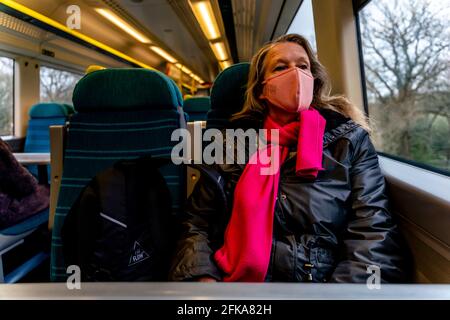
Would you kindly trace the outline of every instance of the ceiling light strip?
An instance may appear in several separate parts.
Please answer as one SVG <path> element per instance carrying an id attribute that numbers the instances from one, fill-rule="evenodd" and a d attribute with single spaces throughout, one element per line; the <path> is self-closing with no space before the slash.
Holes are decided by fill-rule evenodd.
<path id="1" fill-rule="evenodd" d="M 219 62 L 224 61 L 229 59 L 228 51 L 222 38 L 221 34 L 219 30 L 218 25 L 214 11 L 210 0 L 189 0 L 190 7 L 206 38 L 209 40 L 211 48 L 216 58 Z"/>
<path id="2" fill-rule="evenodd" d="M 189 3 L 194 14 L 196 18 L 199 23 L 202 30 L 208 40 L 212 40 L 217 39 L 221 37 L 216 18 L 213 11 L 210 1 L 208 0 L 195 1 L 189 0 Z"/>
<path id="3" fill-rule="evenodd" d="M 112 12 L 112 11 L 102 8 L 95 8 L 94 10 L 112 23 L 133 37 L 137 40 L 143 43 L 147 44 L 151 43 L 151 40 L 128 23 L 117 15 Z"/>
<path id="4" fill-rule="evenodd" d="M 161 48 L 157 46 L 150 46 L 150 49 L 166 60 L 171 63 L 176 63 L 177 61 L 176 59 L 164 50 Z"/>
<path id="5" fill-rule="evenodd" d="M 216 56 L 217 60 L 220 61 L 228 60 L 228 56 L 227 51 L 223 42 L 216 42 L 211 44 L 211 47 L 215 56 Z"/>
<path id="6" fill-rule="evenodd" d="M 74 30 L 68 28 L 64 25 L 52 19 L 14 1 L 10 0 L 0 0 L 0 4 L 3 4 L 8 7 L 22 13 L 50 26 L 66 33 L 87 43 L 103 50 L 122 59 L 139 66 L 145 68 L 149 69 L 156 70 L 156 69 L 125 54 L 115 49 L 92 38 Z"/>

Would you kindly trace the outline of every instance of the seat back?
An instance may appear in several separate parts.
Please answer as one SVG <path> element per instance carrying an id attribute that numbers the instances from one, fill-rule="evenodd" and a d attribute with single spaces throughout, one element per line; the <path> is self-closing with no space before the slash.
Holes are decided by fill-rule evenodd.
<path id="1" fill-rule="evenodd" d="M 73 100 L 76 113 L 71 117 L 66 139 L 62 180 L 54 219 L 51 254 L 51 280 L 56 281 L 63 281 L 67 278 L 61 243 L 61 229 L 68 212 L 84 187 L 97 173 L 113 165 L 116 161 L 149 155 L 163 157 L 170 157 L 172 147 L 178 142 L 171 142 L 172 131 L 181 127 L 183 122 L 181 94 L 173 81 L 160 72 L 143 69 L 104 69 L 85 75 L 77 84 L 74 91 Z M 173 214 L 177 215 L 184 195 L 184 175 L 184 169 L 171 163 L 161 167 L 161 172 L 165 178 L 170 189 L 172 200 Z"/>
<path id="2" fill-rule="evenodd" d="M 210 110 L 211 106 L 210 101 L 210 97 L 206 96 L 204 97 L 192 97 L 185 100 L 183 108 L 186 113 L 188 114 L 190 122 L 195 121 L 205 121 L 207 116 L 207 112 Z"/>
<path id="3" fill-rule="evenodd" d="M 212 88 L 210 102 L 211 108 L 207 113 L 206 129 L 214 128 L 219 130 L 229 127 L 231 115 L 242 109 L 244 103 L 250 63 L 238 63 L 226 69 L 219 74 L 215 80 Z M 198 131 L 203 131 L 203 123 L 197 122 L 190 122 L 188 127 L 193 138 L 192 141 L 193 159 L 196 160 L 196 154 L 201 155 L 204 147 L 200 136 L 196 139 L 195 130 L 196 126 Z M 200 175 L 199 171 L 192 168 L 187 168 L 187 197 L 191 194 Z M 187 102 L 192 99 L 186 99 Z M 200 149 L 200 152 L 195 151 Z"/>
<path id="4" fill-rule="evenodd" d="M 203 97 L 193 97 L 191 96 L 184 100 L 184 105 L 183 109 L 188 116 L 189 121 L 187 127 L 191 135 L 191 156 L 193 161 L 197 160 L 199 154 L 201 159 L 201 156 L 203 148 L 202 143 L 202 138 L 203 134 L 199 135 L 194 134 L 196 131 L 204 133 L 203 132 L 205 128 L 207 114 L 210 109 L 210 97 L 207 96 Z M 187 170 L 186 182 L 187 182 L 186 194 L 187 198 L 192 192 L 199 175 L 195 169 L 188 167 Z"/>
<path id="5" fill-rule="evenodd" d="M 24 152 L 31 153 L 46 153 L 50 152 L 50 144 L 49 127 L 53 125 L 64 125 L 68 116 L 68 110 L 65 105 L 57 103 L 40 103 L 35 105 L 30 109 L 29 114 L 30 119 L 28 125 L 27 133 L 24 148 Z M 28 166 L 28 170 L 37 177 L 38 173 L 37 166 Z"/>
<path id="6" fill-rule="evenodd" d="M 219 74 L 214 82 L 211 92 L 211 109 L 207 115 L 207 128 L 215 128 L 219 129 L 226 128 L 232 115 L 242 109 L 244 102 L 250 64 L 246 62 L 236 64 L 224 70 Z"/>

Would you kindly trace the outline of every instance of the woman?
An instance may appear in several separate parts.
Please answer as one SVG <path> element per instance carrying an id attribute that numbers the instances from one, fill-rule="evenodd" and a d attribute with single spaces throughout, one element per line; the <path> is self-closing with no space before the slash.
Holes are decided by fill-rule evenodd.
<path id="1" fill-rule="evenodd" d="M 261 175 L 261 163 L 241 165 L 216 165 L 207 169 L 198 182 L 185 210 L 184 229 L 170 274 L 173 280 L 218 281 L 268 281 L 365 282 L 378 268 L 382 282 L 399 282 L 405 280 L 403 250 L 397 227 L 389 213 L 384 179 L 380 171 L 376 153 L 369 137 L 370 129 L 363 113 L 342 96 L 329 96 L 330 90 L 329 80 L 324 68 L 314 55 L 308 42 L 301 36 L 293 34 L 284 36 L 262 47 L 252 59 L 244 109 L 234 116 L 232 122 L 236 128 L 262 128 L 279 130 L 278 140 L 267 134 L 269 154 L 278 151 L 280 164 L 272 175 Z"/>

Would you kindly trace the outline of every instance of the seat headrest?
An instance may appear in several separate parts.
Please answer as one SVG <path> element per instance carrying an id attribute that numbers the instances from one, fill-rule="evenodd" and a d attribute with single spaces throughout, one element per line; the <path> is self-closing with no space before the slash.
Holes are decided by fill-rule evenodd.
<path id="1" fill-rule="evenodd" d="M 182 97 L 180 92 L 173 80 L 159 71 L 135 68 L 129 69 L 121 68 L 123 69 L 107 69 L 95 71 L 84 76 L 77 84 L 74 90 L 73 97 L 73 104 L 77 112 L 106 111 L 137 110 L 175 110 L 183 105 Z"/>
<path id="2" fill-rule="evenodd" d="M 231 115 L 241 110 L 245 100 L 245 94 L 250 66 L 249 62 L 243 62 L 231 66 L 221 72 L 215 80 L 211 92 L 211 109 L 225 111 Z"/>
<path id="3" fill-rule="evenodd" d="M 35 118 L 42 118 L 63 117 L 67 117 L 68 115 L 68 111 L 64 104 L 54 103 L 49 102 L 51 103 L 40 103 L 33 105 L 30 109 L 29 114 L 30 118 L 34 119 Z"/>
<path id="4" fill-rule="evenodd" d="M 206 113 L 211 107 L 210 102 L 210 98 L 209 96 L 206 96 L 202 97 L 193 97 L 189 98 L 184 101 L 184 108 L 183 106 L 184 111 L 188 113 L 191 112 Z"/>

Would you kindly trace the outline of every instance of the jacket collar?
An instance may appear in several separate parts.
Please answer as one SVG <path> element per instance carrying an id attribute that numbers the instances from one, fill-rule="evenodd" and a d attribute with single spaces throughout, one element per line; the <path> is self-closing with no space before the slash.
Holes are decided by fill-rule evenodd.
<path id="1" fill-rule="evenodd" d="M 326 109 L 318 109 L 319 113 L 324 117 L 326 121 L 326 125 L 325 132 L 323 139 L 323 144 L 325 148 L 328 145 L 352 130 L 359 126 L 359 125 L 349 118 L 339 113 L 332 110 Z"/>
<path id="2" fill-rule="evenodd" d="M 323 142 L 324 147 L 328 146 L 328 145 L 349 132 L 360 126 L 360 125 L 356 123 L 352 120 L 350 120 L 345 123 L 340 125 L 334 129 L 333 129 L 324 133 Z"/>

